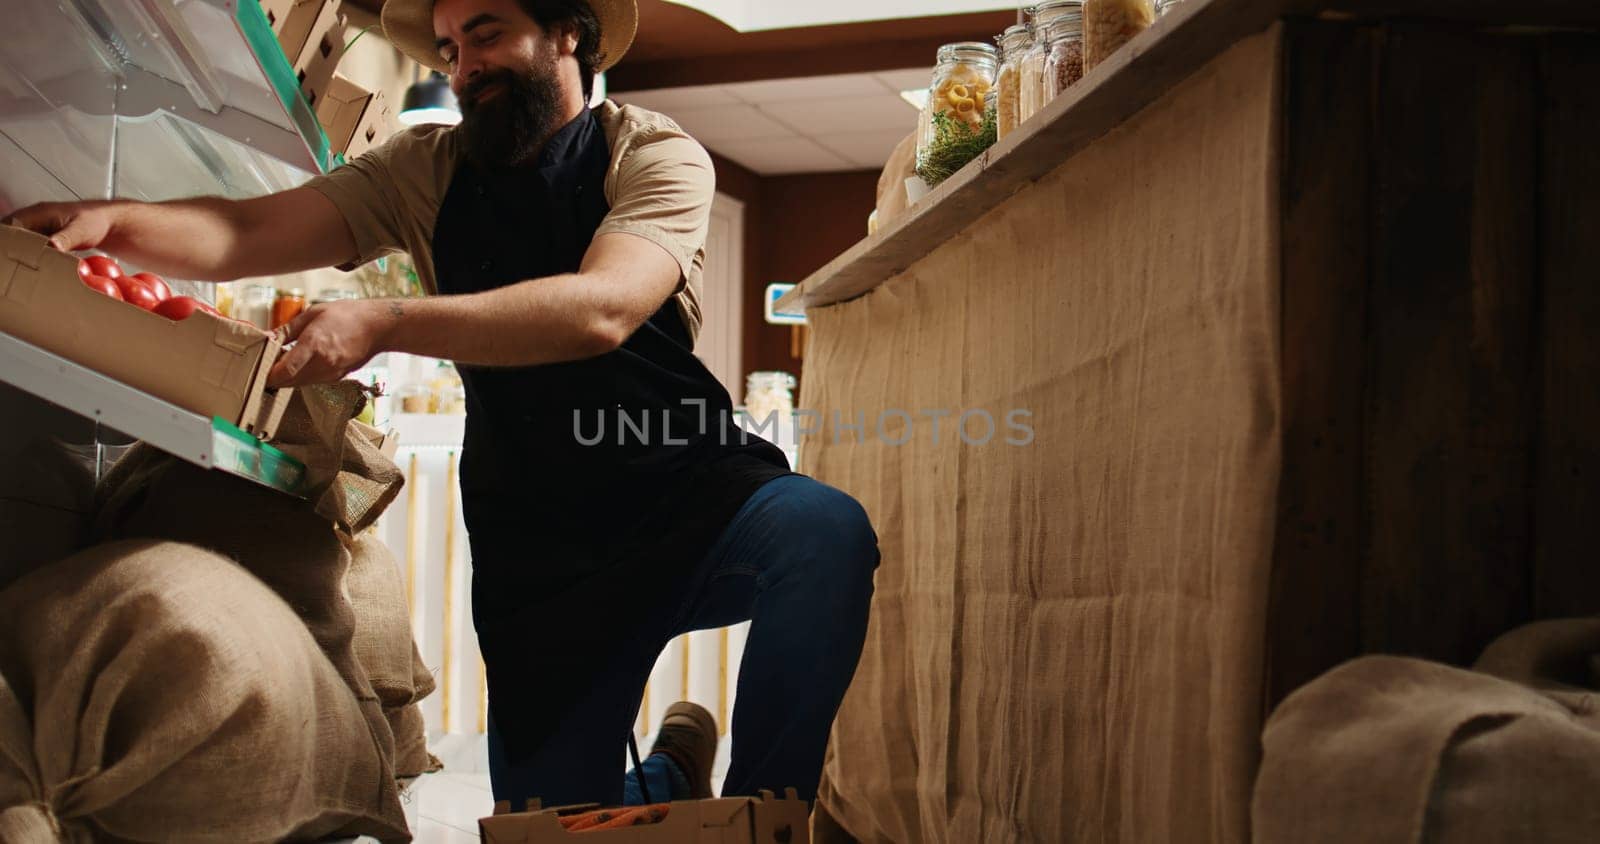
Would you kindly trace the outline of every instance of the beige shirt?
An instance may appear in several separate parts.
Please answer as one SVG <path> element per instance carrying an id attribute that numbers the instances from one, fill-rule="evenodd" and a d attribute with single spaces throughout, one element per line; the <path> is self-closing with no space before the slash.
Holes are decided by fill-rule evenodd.
<path id="1" fill-rule="evenodd" d="M 699 294 L 709 216 L 716 187 L 712 162 L 703 147 L 664 115 L 606 100 L 600 108 L 599 119 L 612 152 L 603 192 L 610 208 L 595 235 L 618 232 L 636 235 L 659 245 L 676 259 L 680 268 L 679 285 L 674 297 L 692 338 L 697 336 L 701 321 Z M 437 280 L 431 249 L 435 223 L 460 155 L 457 127 L 430 125 L 408 128 L 379 147 L 308 183 L 333 202 L 348 223 L 359 253 L 354 267 L 391 253 L 409 252 L 425 290 L 437 294 Z"/>

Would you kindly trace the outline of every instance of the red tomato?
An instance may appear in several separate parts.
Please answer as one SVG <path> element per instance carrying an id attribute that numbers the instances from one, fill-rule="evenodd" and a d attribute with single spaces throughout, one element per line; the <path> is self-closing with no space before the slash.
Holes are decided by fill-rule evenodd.
<path id="1" fill-rule="evenodd" d="M 118 300 L 123 300 L 124 298 L 116 282 L 109 278 L 96 275 L 89 275 L 84 277 L 84 283 L 91 288 L 105 295 Z"/>
<path id="2" fill-rule="evenodd" d="M 171 291 L 166 282 L 158 276 L 147 272 L 142 272 L 126 277 L 140 282 L 154 294 L 157 300 L 165 300 L 172 297 Z"/>
<path id="3" fill-rule="evenodd" d="M 197 311 L 203 311 L 216 315 L 220 315 L 213 307 L 199 300 L 185 296 L 177 296 L 160 301 L 153 309 L 154 313 L 174 321 L 183 321 Z"/>
<path id="4" fill-rule="evenodd" d="M 137 282 L 131 282 L 125 277 L 115 281 L 121 291 L 124 300 L 145 310 L 152 311 L 164 300 L 160 298 L 149 288 Z"/>
<path id="5" fill-rule="evenodd" d="M 124 276 L 122 269 L 114 260 L 106 256 L 94 255 L 80 261 L 79 272 L 81 276 L 94 275 L 115 280 Z"/>

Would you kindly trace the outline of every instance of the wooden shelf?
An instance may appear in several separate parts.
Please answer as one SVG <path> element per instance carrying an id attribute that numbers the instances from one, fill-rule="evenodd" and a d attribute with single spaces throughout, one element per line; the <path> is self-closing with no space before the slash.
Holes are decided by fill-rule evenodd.
<path id="1" fill-rule="evenodd" d="M 1186 0 L 1093 70 L 1039 114 L 938 187 L 877 235 L 864 239 L 801 282 L 775 306 L 780 310 L 793 311 L 854 299 L 904 272 L 910 265 L 960 233 L 974 220 L 1048 173 L 1089 144 L 1128 119 L 1236 42 L 1288 17 L 1320 17 L 1380 21 L 1391 19 L 1434 20 L 1478 26 L 1549 28 L 1600 28 L 1600 3 L 1575 3 L 1568 0 L 1531 0 L 1512 4 L 1495 0 Z"/>

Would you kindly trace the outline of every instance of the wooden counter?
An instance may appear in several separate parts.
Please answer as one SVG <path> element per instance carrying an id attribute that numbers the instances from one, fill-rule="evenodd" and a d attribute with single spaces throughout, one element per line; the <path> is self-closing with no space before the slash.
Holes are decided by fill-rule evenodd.
<path id="1" fill-rule="evenodd" d="M 883 553 L 866 653 L 836 725 L 821 798 L 819 841 L 1247 841 L 1260 726 L 1276 702 L 1328 668 L 1364 652 L 1397 652 L 1468 665 L 1494 636 L 1527 621 L 1600 610 L 1589 523 L 1600 508 L 1600 356 L 1589 336 L 1600 318 L 1600 5 L 1571 3 L 1187 1 L 1018 132 L 882 231 L 805 280 L 792 295 L 812 320 L 801 404 L 822 423 L 804 441 L 802 470 L 857 496 L 875 520 Z"/>

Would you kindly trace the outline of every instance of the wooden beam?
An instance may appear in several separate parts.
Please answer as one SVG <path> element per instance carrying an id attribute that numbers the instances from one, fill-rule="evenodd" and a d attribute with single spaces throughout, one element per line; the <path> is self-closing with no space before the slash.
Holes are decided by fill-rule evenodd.
<path id="1" fill-rule="evenodd" d="M 1374 135 L 1371 75 L 1377 59 L 1376 28 L 1302 20 L 1286 26 L 1282 214 L 1282 331 L 1283 467 L 1278 489 L 1277 540 L 1274 547 L 1267 624 L 1270 644 L 1265 693 L 1268 710 L 1304 683 L 1361 652 L 1360 618 L 1361 568 L 1357 563 L 1364 550 L 1365 463 L 1359 458 L 1363 447 L 1365 361 L 1359 353 L 1365 334 L 1371 248 L 1371 160 L 1351 151 L 1368 149 Z"/>
<path id="2" fill-rule="evenodd" d="M 829 46 L 773 52 L 688 57 L 636 63 L 623 62 L 607 73 L 608 91 L 621 92 L 700 85 L 722 84 L 773 79 L 887 71 L 933 65 L 940 46 L 948 42 L 948 38 L 922 38 L 874 44 L 870 48 Z"/>
<path id="3" fill-rule="evenodd" d="M 1600 266 L 1600 240 L 1593 236 L 1600 213 L 1600 159 L 1594 155 L 1593 140 L 1600 132 L 1600 36 L 1575 34 L 1548 37 L 1540 55 L 1544 93 L 1541 104 L 1541 219 L 1543 301 L 1540 315 L 1544 348 L 1538 387 L 1524 401 L 1541 403 L 1536 479 L 1534 608 L 1537 618 L 1553 618 L 1591 614 L 1600 603 L 1600 579 L 1595 576 L 1593 524 L 1600 509 L 1600 396 L 1600 355 L 1594 354 L 1594 330 L 1600 323 L 1600 284 L 1596 283 L 1596 268 Z"/>

